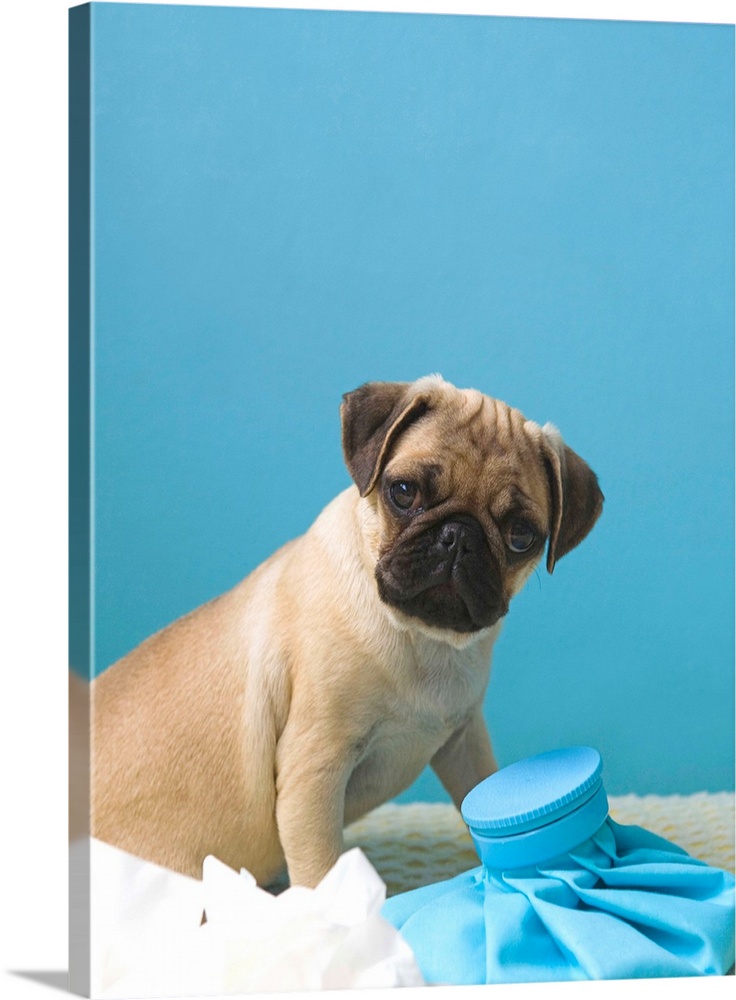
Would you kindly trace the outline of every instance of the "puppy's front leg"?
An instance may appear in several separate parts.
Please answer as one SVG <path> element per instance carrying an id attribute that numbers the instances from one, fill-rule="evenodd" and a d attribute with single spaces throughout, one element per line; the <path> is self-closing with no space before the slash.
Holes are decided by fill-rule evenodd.
<path id="1" fill-rule="evenodd" d="M 458 809 L 467 793 L 481 781 L 497 770 L 497 764 L 491 746 L 488 730 L 480 706 L 464 726 L 455 731 L 449 739 L 432 758 L 431 764 Z"/>
<path id="2" fill-rule="evenodd" d="M 294 728 L 290 731 L 288 726 L 279 743 L 277 759 L 276 816 L 280 841 L 286 859 L 290 883 L 314 887 L 334 865 L 342 852 L 346 783 L 353 768 L 349 751 L 342 752 L 327 732 L 317 737 L 313 726 L 306 732 Z"/>

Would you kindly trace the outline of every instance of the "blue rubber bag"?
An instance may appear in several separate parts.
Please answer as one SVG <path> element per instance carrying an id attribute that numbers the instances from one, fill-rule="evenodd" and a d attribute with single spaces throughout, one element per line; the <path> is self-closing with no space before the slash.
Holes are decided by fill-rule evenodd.
<path id="1" fill-rule="evenodd" d="M 381 914 L 401 932 L 413 950 L 426 981 L 433 984 L 469 984 L 724 975 L 734 963 L 734 878 L 730 873 L 708 866 L 668 841 L 640 827 L 619 825 L 608 816 L 608 804 L 601 778 L 601 756 L 590 747 L 575 747 L 542 754 L 506 767 L 474 788 L 462 803 L 462 813 L 484 864 L 452 879 L 391 897 L 385 903 Z"/>

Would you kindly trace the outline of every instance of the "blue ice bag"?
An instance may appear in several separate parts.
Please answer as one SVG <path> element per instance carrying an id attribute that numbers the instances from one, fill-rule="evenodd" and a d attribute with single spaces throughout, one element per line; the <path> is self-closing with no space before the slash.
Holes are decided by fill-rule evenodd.
<path id="1" fill-rule="evenodd" d="M 483 865 L 452 879 L 388 898 L 382 912 L 411 945 L 428 983 L 469 984 L 708 975 L 725 974 L 734 963 L 734 878 L 730 873 L 708 866 L 668 841 L 640 827 L 619 825 L 608 816 L 608 803 L 601 778 L 602 764 L 599 752 L 584 746 L 544 753 L 510 765 L 479 784 L 465 798 L 461 809 Z"/>

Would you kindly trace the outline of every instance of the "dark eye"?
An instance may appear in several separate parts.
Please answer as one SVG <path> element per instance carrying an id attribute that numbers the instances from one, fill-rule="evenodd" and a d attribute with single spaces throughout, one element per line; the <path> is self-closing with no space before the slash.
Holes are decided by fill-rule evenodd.
<path id="1" fill-rule="evenodd" d="M 522 553 L 528 551 L 533 545 L 536 539 L 536 535 L 535 531 L 527 522 L 521 521 L 513 521 L 506 534 L 506 542 L 511 551 L 517 553 Z"/>
<path id="2" fill-rule="evenodd" d="M 394 505 L 403 511 L 415 511 L 421 508 L 421 495 L 416 483 L 404 481 L 399 481 L 392 483 L 389 489 L 389 494 Z"/>

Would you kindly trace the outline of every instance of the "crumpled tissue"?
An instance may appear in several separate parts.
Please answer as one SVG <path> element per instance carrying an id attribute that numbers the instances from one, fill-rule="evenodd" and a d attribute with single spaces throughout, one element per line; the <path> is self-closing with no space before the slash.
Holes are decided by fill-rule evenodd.
<path id="1" fill-rule="evenodd" d="M 409 945 L 380 913 L 386 894 L 385 885 L 362 852 L 356 848 L 345 853 L 315 889 L 293 886 L 275 896 L 258 887 L 252 875 L 243 869 L 239 874 L 211 855 L 205 858 L 201 882 L 165 869 L 92 838 L 91 845 L 92 996 L 103 998 L 149 997 L 352 988 L 378 988 L 425 985 Z"/>

